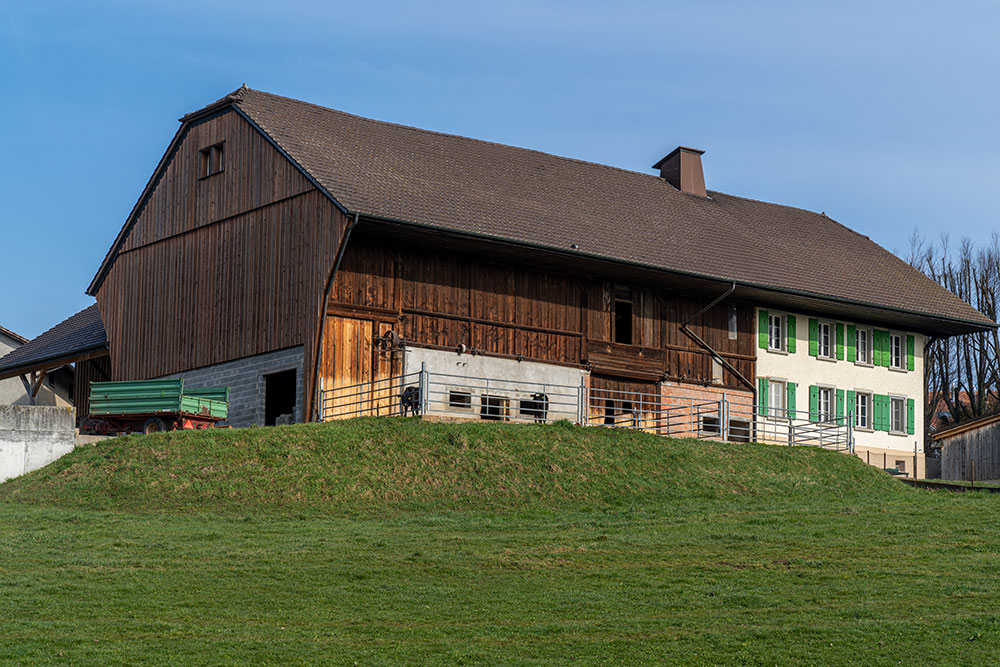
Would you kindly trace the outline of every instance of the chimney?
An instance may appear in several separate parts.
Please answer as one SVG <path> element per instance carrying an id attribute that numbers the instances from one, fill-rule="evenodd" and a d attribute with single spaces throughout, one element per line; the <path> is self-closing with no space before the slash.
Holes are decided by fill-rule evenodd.
<path id="1" fill-rule="evenodd" d="M 676 188 L 683 192 L 707 198 L 707 194 L 701 160 L 702 150 L 680 146 L 652 166 L 654 169 L 659 168 L 661 177 Z"/>

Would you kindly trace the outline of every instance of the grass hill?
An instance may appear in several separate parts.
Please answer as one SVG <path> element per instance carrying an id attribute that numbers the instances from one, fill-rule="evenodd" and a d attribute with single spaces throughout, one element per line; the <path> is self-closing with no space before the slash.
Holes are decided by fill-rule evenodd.
<path id="1" fill-rule="evenodd" d="M 446 424 L 407 419 L 364 419 L 329 424 L 130 436 L 79 449 L 49 466 L 0 487 L 0 663 L 21 664 L 696 664 L 809 665 L 992 664 L 1000 652 L 1000 565 L 1000 496 L 914 490 L 849 456 L 823 450 L 663 439 L 634 432 L 558 425 Z"/>
<path id="2" fill-rule="evenodd" d="M 649 509 L 701 501 L 747 502 L 778 499 L 871 499 L 909 492 L 901 485 L 855 458 L 820 449 L 748 445 L 689 440 L 671 440 L 635 431 L 576 427 L 569 424 L 543 425 L 426 423 L 416 419 L 368 419 L 283 427 L 176 432 L 126 437 L 79 449 L 42 470 L 0 486 L 0 498 L 63 507 L 124 510 L 295 513 L 383 516 L 402 511 L 488 510 L 500 513 L 536 509 L 585 511 L 625 507 Z"/>

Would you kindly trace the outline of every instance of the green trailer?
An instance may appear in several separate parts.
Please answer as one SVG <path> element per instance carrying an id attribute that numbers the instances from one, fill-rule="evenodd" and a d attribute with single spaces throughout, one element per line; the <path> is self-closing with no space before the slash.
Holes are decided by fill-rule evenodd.
<path id="1" fill-rule="evenodd" d="M 90 382 L 90 416 L 80 430 L 98 433 L 122 432 L 126 433 L 139 432 L 149 433 L 165 430 L 190 429 L 204 429 L 226 419 L 228 415 L 229 387 L 214 387 L 194 389 L 185 389 L 183 379 L 109 382 Z"/>

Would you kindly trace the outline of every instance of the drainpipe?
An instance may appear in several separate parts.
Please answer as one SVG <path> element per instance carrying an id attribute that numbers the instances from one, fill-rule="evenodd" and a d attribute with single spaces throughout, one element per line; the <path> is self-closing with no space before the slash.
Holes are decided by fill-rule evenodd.
<path id="1" fill-rule="evenodd" d="M 753 405 L 757 406 L 757 389 L 753 382 L 749 380 L 699 336 L 688 328 L 688 324 L 710 310 L 731 295 L 737 289 L 734 281 L 729 289 L 703 308 L 684 321 L 679 327 L 681 331 L 707 352 L 727 370 L 731 372 L 739 381 L 749 389 L 752 395 Z M 756 414 L 754 414 L 753 425 L 754 437 L 756 441 Z"/>
<path id="2" fill-rule="evenodd" d="M 317 393 L 318 379 L 320 368 L 321 351 L 324 342 L 325 322 L 330 292 L 344 254 L 351 233 L 358 223 L 360 214 L 356 212 L 352 220 L 347 227 L 339 245 L 336 257 L 327 278 L 319 313 L 319 325 L 315 350 L 314 365 L 310 382 L 310 392 L 313 396 L 313 418 L 318 421 L 321 417 L 319 403 Z"/>

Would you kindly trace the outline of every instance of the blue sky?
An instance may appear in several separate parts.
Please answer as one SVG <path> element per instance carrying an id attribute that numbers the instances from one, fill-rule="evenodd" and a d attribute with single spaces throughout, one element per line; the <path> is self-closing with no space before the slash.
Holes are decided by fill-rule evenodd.
<path id="1" fill-rule="evenodd" d="M 0 325 L 31 337 L 93 301 L 83 293 L 173 134 L 179 117 L 247 83 L 252 87 L 383 120 L 516 145 L 642 171 L 679 143 L 705 149 L 705 175 L 710 189 L 822 211 L 902 255 L 914 227 L 932 239 L 943 233 L 984 239 L 997 224 L 992 202 L 1000 170 L 997 122 L 1000 6 L 987 2 L 522 2 L 486 3 L 462 2 L 195 2 L 176 1 L 7 3 L 0 4 L 0 80 L 2 84 L 0 164 Z"/>

